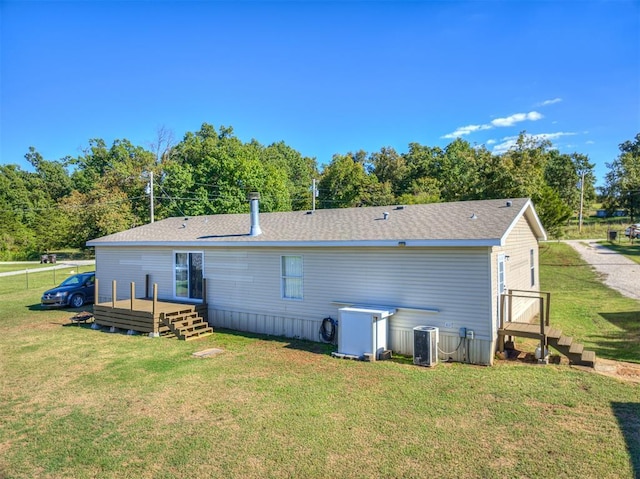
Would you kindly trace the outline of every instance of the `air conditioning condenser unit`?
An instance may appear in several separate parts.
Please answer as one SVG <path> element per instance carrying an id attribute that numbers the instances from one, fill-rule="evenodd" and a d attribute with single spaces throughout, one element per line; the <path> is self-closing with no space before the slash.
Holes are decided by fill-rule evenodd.
<path id="1" fill-rule="evenodd" d="M 413 328 L 414 333 L 413 350 L 413 361 L 415 365 L 431 367 L 436 365 L 438 361 L 438 354 L 439 332 L 438 327 L 426 326 L 418 326 Z"/>

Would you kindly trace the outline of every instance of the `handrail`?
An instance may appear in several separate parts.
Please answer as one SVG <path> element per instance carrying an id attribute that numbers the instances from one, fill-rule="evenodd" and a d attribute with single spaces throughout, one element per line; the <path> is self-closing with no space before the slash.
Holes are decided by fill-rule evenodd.
<path id="1" fill-rule="evenodd" d="M 549 320 L 550 316 L 550 299 L 551 293 L 546 291 L 517 290 L 513 289 L 503 293 L 501 293 L 500 306 L 500 311 L 501 315 L 500 320 L 500 328 L 504 329 L 507 315 L 510 323 L 513 314 L 512 305 L 514 297 L 529 299 L 539 299 L 540 304 L 539 308 L 540 330 L 542 335 L 545 336 L 545 327 L 548 327 L 550 324 Z M 506 303 L 508 299 L 509 304 L 508 315 L 506 309 Z"/>

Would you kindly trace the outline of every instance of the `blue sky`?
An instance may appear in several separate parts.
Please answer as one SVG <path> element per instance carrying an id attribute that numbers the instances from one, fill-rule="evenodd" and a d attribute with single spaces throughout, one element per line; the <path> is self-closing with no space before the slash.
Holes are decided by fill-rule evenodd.
<path id="1" fill-rule="evenodd" d="M 254 138 L 265 145 L 281 140 L 323 165 L 335 154 L 362 149 L 372 152 L 388 145 L 403 153 L 411 142 L 444 147 L 457 136 L 500 153 L 521 130 L 549 138 L 560 151 L 586 153 L 595 164 L 599 184 L 609 162 L 619 154 L 618 145 L 640 133 L 640 1 L 553 1 L 305 2 L 104 1 L 48 2 L 0 0 L 1 31 L 0 112 L 0 163 L 15 163 L 28 170 L 24 155 L 32 145 L 48 160 L 80 155 L 91 138 L 103 138 L 108 144 L 122 137 L 147 148 L 161 125 L 173 131 L 177 142 L 188 131 L 197 131 L 203 122 L 231 127 L 244 142 Z"/>

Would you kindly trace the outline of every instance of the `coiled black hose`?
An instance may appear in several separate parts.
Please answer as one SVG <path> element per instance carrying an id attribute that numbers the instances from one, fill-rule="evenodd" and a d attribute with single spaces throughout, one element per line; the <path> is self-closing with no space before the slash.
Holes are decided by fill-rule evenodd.
<path id="1" fill-rule="evenodd" d="M 337 321 L 330 317 L 327 317 L 322 320 L 319 333 L 322 339 L 327 342 L 333 342 L 335 338 L 337 327 Z"/>

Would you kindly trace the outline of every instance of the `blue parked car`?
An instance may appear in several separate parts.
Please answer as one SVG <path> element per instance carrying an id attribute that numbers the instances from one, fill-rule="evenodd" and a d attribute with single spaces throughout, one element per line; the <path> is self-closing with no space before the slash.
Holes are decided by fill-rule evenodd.
<path id="1" fill-rule="evenodd" d="M 55 288 L 44 292 L 41 299 L 42 306 L 69 306 L 77 309 L 87 303 L 94 303 L 94 296 L 95 272 L 72 275 Z"/>

